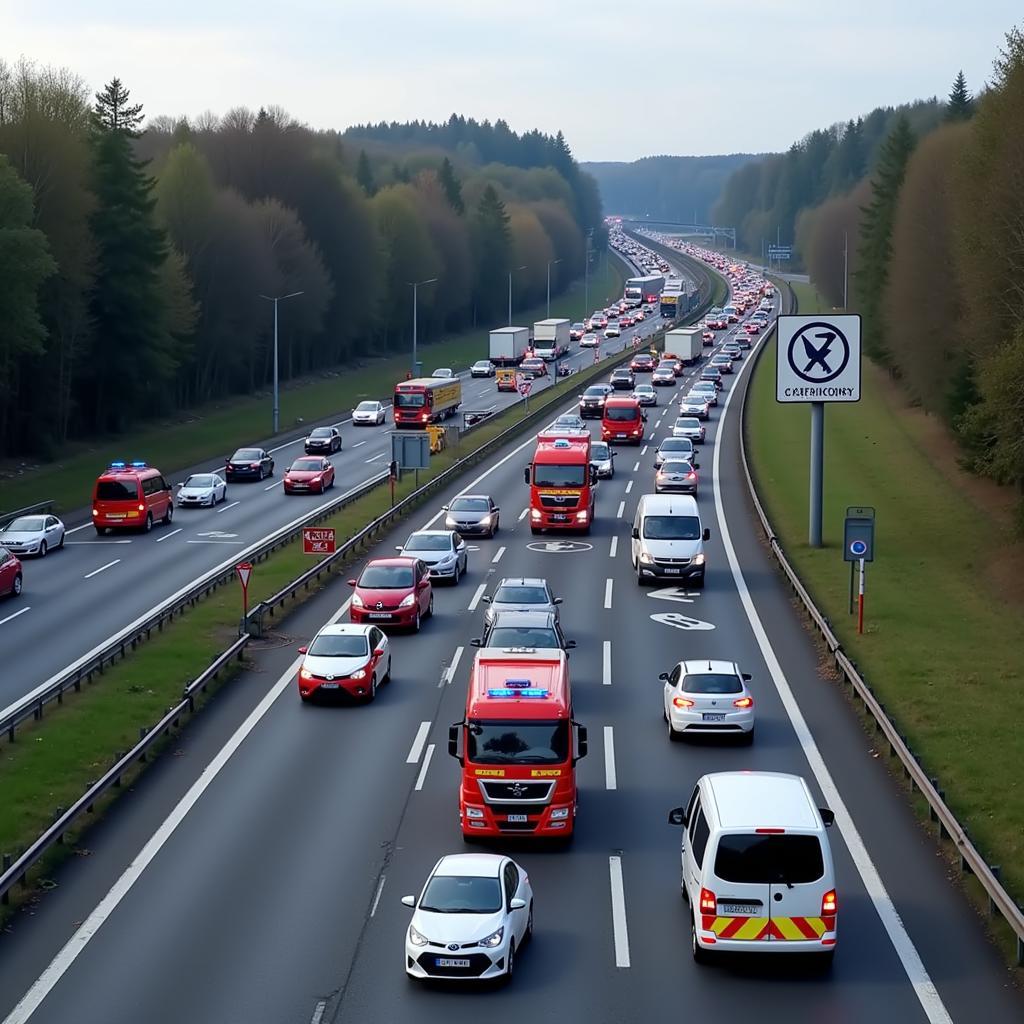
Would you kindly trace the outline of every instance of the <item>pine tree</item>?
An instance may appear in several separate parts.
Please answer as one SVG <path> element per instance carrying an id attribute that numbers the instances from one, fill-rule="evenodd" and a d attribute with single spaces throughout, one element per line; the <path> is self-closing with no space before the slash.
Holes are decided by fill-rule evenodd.
<path id="1" fill-rule="evenodd" d="M 462 195 L 462 187 L 449 158 L 445 156 L 440 168 L 438 178 L 450 206 L 461 216 L 465 211 L 465 205 Z"/>
<path id="2" fill-rule="evenodd" d="M 100 128 L 106 131 L 123 132 L 132 137 L 137 137 L 139 126 L 142 120 L 142 104 L 129 105 L 130 91 L 126 89 L 120 79 L 115 77 L 104 88 L 101 92 L 95 94 L 94 116 Z"/>
<path id="3" fill-rule="evenodd" d="M 357 165 L 356 180 L 367 196 L 372 197 L 376 192 L 376 188 L 368 156 L 365 150 L 360 150 Z"/>
<path id="4" fill-rule="evenodd" d="M 960 70 L 955 79 L 948 100 L 944 117 L 945 121 L 965 121 L 970 119 L 973 114 L 974 106 L 974 101 L 966 86 L 965 74 Z"/>
<path id="5" fill-rule="evenodd" d="M 509 216 L 504 205 L 493 186 L 488 184 L 483 191 L 474 218 L 473 231 L 477 262 L 477 285 L 475 302 L 478 314 L 485 316 L 496 312 L 500 307 L 502 297 L 505 293 L 506 279 L 510 264 L 512 241 Z"/>

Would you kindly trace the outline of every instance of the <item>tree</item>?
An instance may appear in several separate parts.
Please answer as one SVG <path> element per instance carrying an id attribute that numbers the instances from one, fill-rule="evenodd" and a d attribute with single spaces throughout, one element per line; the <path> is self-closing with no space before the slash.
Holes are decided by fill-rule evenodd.
<path id="1" fill-rule="evenodd" d="M 476 209 L 473 225 L 473 238 L 477 264 L 477 281 L 474 296 L 474 305 L 478 316 L 489 317 L 497 312 L 506 289 L 511 257 L 511 231 L 509 225 L 510 219 L 503 203 L 492 184 L 488 184 L 484 189 Z"/>
<path id="2" fill-rule="evenodd" d="M 832 197 L 814 209 L 806 211 L 798 222 L 797 241 L 804 263 L 815 285 L 832 307 L 842 307 L 844 299 L 844 285 L 851 281 L 857 270 L 857 242 L 862 214 L 861 210 L 870 197 L 870 184 L 865 178 L 854 189 L 845 195 Z M 847 278 L 844 283 L 844 270 Z"/>
<path id="3" fill-rule="evenodd" d="M 454 171 L 453 165 L 447 156 L 445 155 L 438 173 L 438 179 L 449 204 L 454 211 L 461 216 L 465 211 L 465 205 L 462 195 L 462 186 Z"/>
<path id="4" fill-rule="evenodd" d="M 126 89 L 120 79 L 115 77 L 95 97 L 94 116 L 101 131 L 122 132 L 132 137 L 137 137 L 137 130 L 143 119 L 142 104 L 129 105 L 130 91 Z"/>
<path id="5" fill-rule="evenodd" d="M 372 198 L 376 191 L 376 188 L 368 156 L 365 149 L 361 149 L 359 154 L 356 175 L 356 180 L 367 196 Z"/>
<path id="6" fill-rule="evenodd" d="M 973 114 L 973 99 L 967 88 L 965 76 L 961 68 L 955 79 L 947 102 L 944 120 L 948 122 L 963 121 L 969 120 Z"/>

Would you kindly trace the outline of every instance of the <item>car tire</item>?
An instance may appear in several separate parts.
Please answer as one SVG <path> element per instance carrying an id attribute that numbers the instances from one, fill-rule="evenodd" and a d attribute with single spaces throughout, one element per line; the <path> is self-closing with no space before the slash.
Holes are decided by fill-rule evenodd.
<path id="1" fill-rule="evenodd" d="M 387 669 L 382 679 L 382 683 L 390 683 L 392 678 L 392 662 L 390 656 L 389 656 L 387 664 Z"/>
<path id="2" fill-rule="evenodd" d="M 533 917 L 533 903 L 532 899 L 529 905 L 528 918 L 526 929 L 524 933 L 524 943 L 531 941 L 533 936 L 533 928 L 534 924 Z"/>
<path id="3" fill-rule="evenodd" d="M 19 573 L 15 575 L 10 592 L 13 597 L 17 597 L 21 595 L 23 588 L 23 576 Z"/>
<path id="4" fill-rule="evenodd" d="M 151 513 L 147 513 L 146 520 L 142 530 L 146 533 L 152 532 L 153 524 L 153 518 Z"/>
<path id="5" fill-rule="evenodd" d="M 165 525 L 169 525 L 172 523 L 174 511 L 174 506 L 172 502 L 169 502 L 161 522 Z"/>
<path id="6" fill-rule="evenodd" d="M 835 947 L 827 951 L 813 954 L 814 960 L 814 967 L 815 973 L 822 975 L 829 973 L 833 966 L 835 955 Z"/>
<path id="7" fill-rule="evenodd" d="M 513 977 L 515 964 L 515 945 L 514 940 L 510 940 L 507 958 L 507 964 L 505 973 L 503 977 L 504 984 L 507 985 L 511 983 Z"/>
<path id="8" fill-rule="evenodd" d="M 459 565 L 457 561 L 452 581 L 452 586 L 458 586 L 461 578 L 461 573 Z"/>
<path id="9" fill-rule="evenodd" d="M 259 471 L 259 476 L 258 478 L 261 483 L 265 478 L 265 472 L 263 467 L 261 464 Z"/>
<path id="10" fill-rule="evenodd" d="M 702 573 L 700 577 L 696 580 L 694 585 L 699 589 L 703 589 L 705 585 L 705 574 Z"/>
<path id="11" fill-rule="evenodd" d="M 432 591 L 429 601 L 426 616 L 428 618 L 432 618 L 434 614 L 434 596 Z"/>
<path id="12" fill-rule="evenodd" d="M 419 610 L 417 609 L 415 617 L 413 621 L 412 628 L 412 633 L 418 633 L 421 628 L 421 616 Z"/>
<path id="13" fill-rule="evenodd" d="M 532 535 L 536 536 L 540 534 L 541 533 L 541 529 L 531 526 L 531 531 Z"/>
<path id="14" fill-rule="evenodd" d="M 740 743 L 744 746 L 752 746 L 754 739 L 755 729 L 751 728 L 748 732 L 741 734 Z"/>
<path id="15" fill-rule="evenodd" d="M 60 540 L 57 546 L 59 551 L 64 548 L 65 544 L 66 535 L 62 532 Z"/>
<path id="16" fill-rule="evenodd" d="M 708 964 L 711 958 L 711 954 L 700 946 L 697 940 L 695 918 L 691 915 L 691 949 L 694 962 L 698 964 Z"/>
<path id="17" fill-rule="evenodd" d="M 95 529 L 98 536 L 104 536 L 108 533 L 108 528 L 99 526 L 95 526 Z"/>
<path id="18" fill-rule="evenodd" d="M 40 544 L 38 555 L 39 558 L 45 558 L 48 550 L 47 542 L 44 539 Z"/>
<path id="19" fill-rule="evenodd" d="M 667 727 L 669 742 L 678 743 L 683 740 L 683 734 L 673 728 L 673 727 L 669 718 L 666 723 Z"/>
<path id="20" fill-rule="evenodd" d="M 377 693 L 377 682 L 376 673 L 373 673 L 371 677 L 371 681 L 369 693 L 367 698 L 368 702 L 372 702 L 376 699 Z"/>
<path id="21" fill-rule="evenodd" d="M 209 508 L 214 508 L 218 502 L 217 501 L 216 493 L 214 491 L 211 495 L 208 505 Z"/>

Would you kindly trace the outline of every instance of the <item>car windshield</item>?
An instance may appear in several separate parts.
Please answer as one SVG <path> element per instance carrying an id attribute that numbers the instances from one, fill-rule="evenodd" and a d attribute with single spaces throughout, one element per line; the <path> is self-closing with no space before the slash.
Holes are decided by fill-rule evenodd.
<path id="1" fill-rule="evenodd" d="M 697 673 L 685 675 L 682 684 L 682 691 L 701 694 L 728 694 L 742 692 L 742 683 L 739 677 L 730 673 Z"/>
<path id="2" fill-rule="evenodd" d="M 550 598 L 544 587 L 532 585 L 505 585 L 499 587 L 494 596 L 492 603 L 513 604 L 550 604 Z"/>
<path id="3" fill-rule="evenodd" d="M 675 426 L 681 429 L 690 429 L 699 430 L 700 426 L 699 421 L 693 417 L 683 417 L 676 420 Z"/>
<path id="4" fill-rule="evenodd" d="M 440 551 L 451 550 L 452 544 L 449 535 L 440 535 L 420 533 L 411 534 L 405 544 L 405 550 Z"/>
<path id="5" fill-rule="evenodd" d="M 677 474 L 686 474 L 694 471 L 690 462 L 679 460 L 664 462 L 661 468 L 661 472 L 668 475 Z"/>
<path id="6" fill-rule="evenodd" d="M 639 411 L 637 408 L 628 406 L 606 406 L 604 414 L 606 420 L 620 422 L 626 422 L 635 421 L 639 416 Z"/>
<path id="7" fill-rule="evenodd" d="M 315 438 L 330 438 L 332 435 L 332 429 L 328 427 L 317 427 L 312 430 L 309 436 Z"/>
<path id="8" fill-rule="evenodd" d="M 570 415 L 564 415 L 556 418 L 552 425 L 555 429 L 568 427 L 579 428 L 585 427 L 582 421 L 579 417 Z"/>
<path id="9" fill-rule="evenodd" d="M 44 530 L 45 520 L 43 516 L 24 516 L 16 519 L 2 529 L 6 532 L 35 532 Z"/>
<path id="10" fill-rule="evenodd" d="M 688 453 L 692 451 L 692 442 L 686 438 L 671 438 L 663 441 L 658 450 L 662 454 L 677 452 L 686 452 Z"/>
<path id="11" fill-rule="evenodd" d="M 648 539 L 657 540 L 679 540 L 694 541 L 700 538 L 700 522 L 697 516 L 679 516 L 666 515 L 662 516 L 646 516 L 643 521 L 643 536 Z"/>
<path id="12" fill-rule="evenodd" d="M 96 491 L 96 497 L 98 501 L 134 501 L 138 499 L 138 488 L 134 481 L 130 482 L 112 479 L 98 481 Z"/>
<path id="13" fill-rule="evenodd" d="M 363 635 L 344 634 L 344 635 L 321 634 L 315 637 L 308 650 L 308 655 L 320 657 L 355 657 L 368 655 L 369 651 L 367 636 Z"/>
<path id="14" fill-rule="evenodd" d="M 392 565 L 372 565 L 365 568 L 358 582 L 358 586 L 369 589 L 410 589 L 413 585 L 413 571 L 410 566 Z"/>
<path id="15" fill-rule="evenodd" d="M 479 360 L 474 364 L 474 368 L 481 369 L 486 369 L 490 367 L 490 362 L 486 360 Z"/>
<path id="16" fill-rule="evenodd" d="M 450 505 L 450 510 L 457 512 L 488 512 L 488 501 L 484 498 L 455 498 Z"/>
<path id="17" fill-rule="evenodd" d="M 536 486 L 543 487 L 582 487 L 586 481 L 587 467 L 582 464 L 567 465 L 545 464 L 535 464 L 534 468 L 533 481 Z"/>
<path id="18" fill-rule="evenodd" d="M 467 730 L 467 761 L 479 764 L 560 764 L 568 760 L 570 743 L 569 724 L 566 720 L 540 722 L 492 721 L 470 720 Z"/>
<path id="19" fill-rule="evenodd" d="M 785 834 L 726 834 L 720 838 L 713 872 L 724 881 L 736 883 L 765 884 L 799 884 L 817 881 L 824 873 L 823 855 L 818 837 L 813 835 Z"/>
<path id="20" fill-rule="evenodd" d="M 653 386 L 645 384 L 643 385 L 638 385 L 634 390 L 639 394 L 653 394 L 654 392 Z"/>
<path id="21" fill-rule="evenodd" d="M 370 401 L 365 401 L 358 404 L 356 411 L 363 412 L 376 412 L 378 408 L 378 403 Z"/>
<path id="22" fill-rule="evenodd" d="M 262 452 L 257 449 L 239 449 L 234 454 L 231 461 L 259 461 L 262 457 Z"/>
<path id="23" fill-rule="evenodd" d="M 506 626 L 493 629 L 487 638 L 487 646 L 499 648 L 512 648 L 516 647 L 537 648 L 559 648 L 558 636 L 554 629 L 541 627 L 520 627 Z"/>
<path id="24" fill-rule="evenodd" d="M 628 370 L 617 370 L 613 372 L 613 379 L 625 379 L 627 380 L 632 378 L 632 373 Z"/>
<path id="25" fill-rule="evenodd" d="M 435 875 L 428 884 L 419 905 L 421 911 L 452 914 L 457 913 L 490 914 L 497 912 L 503 906 L 499 878 L 472 876 L 451 876 Z"/>
<path id="26" fill-rule="evenodd" d="M 432 373 L 432 377 L 439 378 L 447 378 L 452 376 L 452 370 L 449 368 L 439 368 Z"/>
<path id="27" fill-rule="evenodd" d="M 204 474 L 196 474 L 188 477 L 184 484 L 185 487 L 196 488 L 212 488 L 215 484 L 215 479 L 212 475 Z"/>
<path id="28" fill-rule="evenodd" d="M 322 463 L 317 459 L 299 459 L 291 467 L 291 471 L 308 472 L 315 472 L 322 469 Z"/>
<path id="29" fill-rule="evenodd" d="M 595 398 L 599 398 L 604 397 L 607 393 L 603 387 L 596 386 L 588 387 L 584 394 L 586 397 Z"/>
<path id="30" fill-rule="evenodd" d="M 536 358 L 531 358 L 523 361 L 522 366 L 530 368 L 536 368 L 541 365 L 543 365 L 543 360 Z"/>
<path id="31" fill-rule="evenodd" d="M 607 444 L 602 442 L 598 442 L 591 445 L 591 461 L 606 461 L 610 456 L 609 448 Z"/>
<path id="32" fill-rule="evenodd" d="M 424 406 L 425 400 L 423 393 L 417 392 L 396 392 L 394 400 L 394 404 L 400 408 L 419 408 Z"/>

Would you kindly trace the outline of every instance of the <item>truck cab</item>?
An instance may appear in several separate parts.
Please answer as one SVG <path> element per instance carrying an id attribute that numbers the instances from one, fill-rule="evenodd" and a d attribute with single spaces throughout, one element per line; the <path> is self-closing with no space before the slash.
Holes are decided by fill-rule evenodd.
<path id="1" fill-rule="evenodd" d="M 530 488 L 530 523 L 532 533 L 537 534 L 546 529 L 579 530 L 588 534 L 594 517 L 596 474 L 590 464 L 591 435 L 585 430 L 538 434 L 533 460 L 524 470 L 524 479 Z"/>

